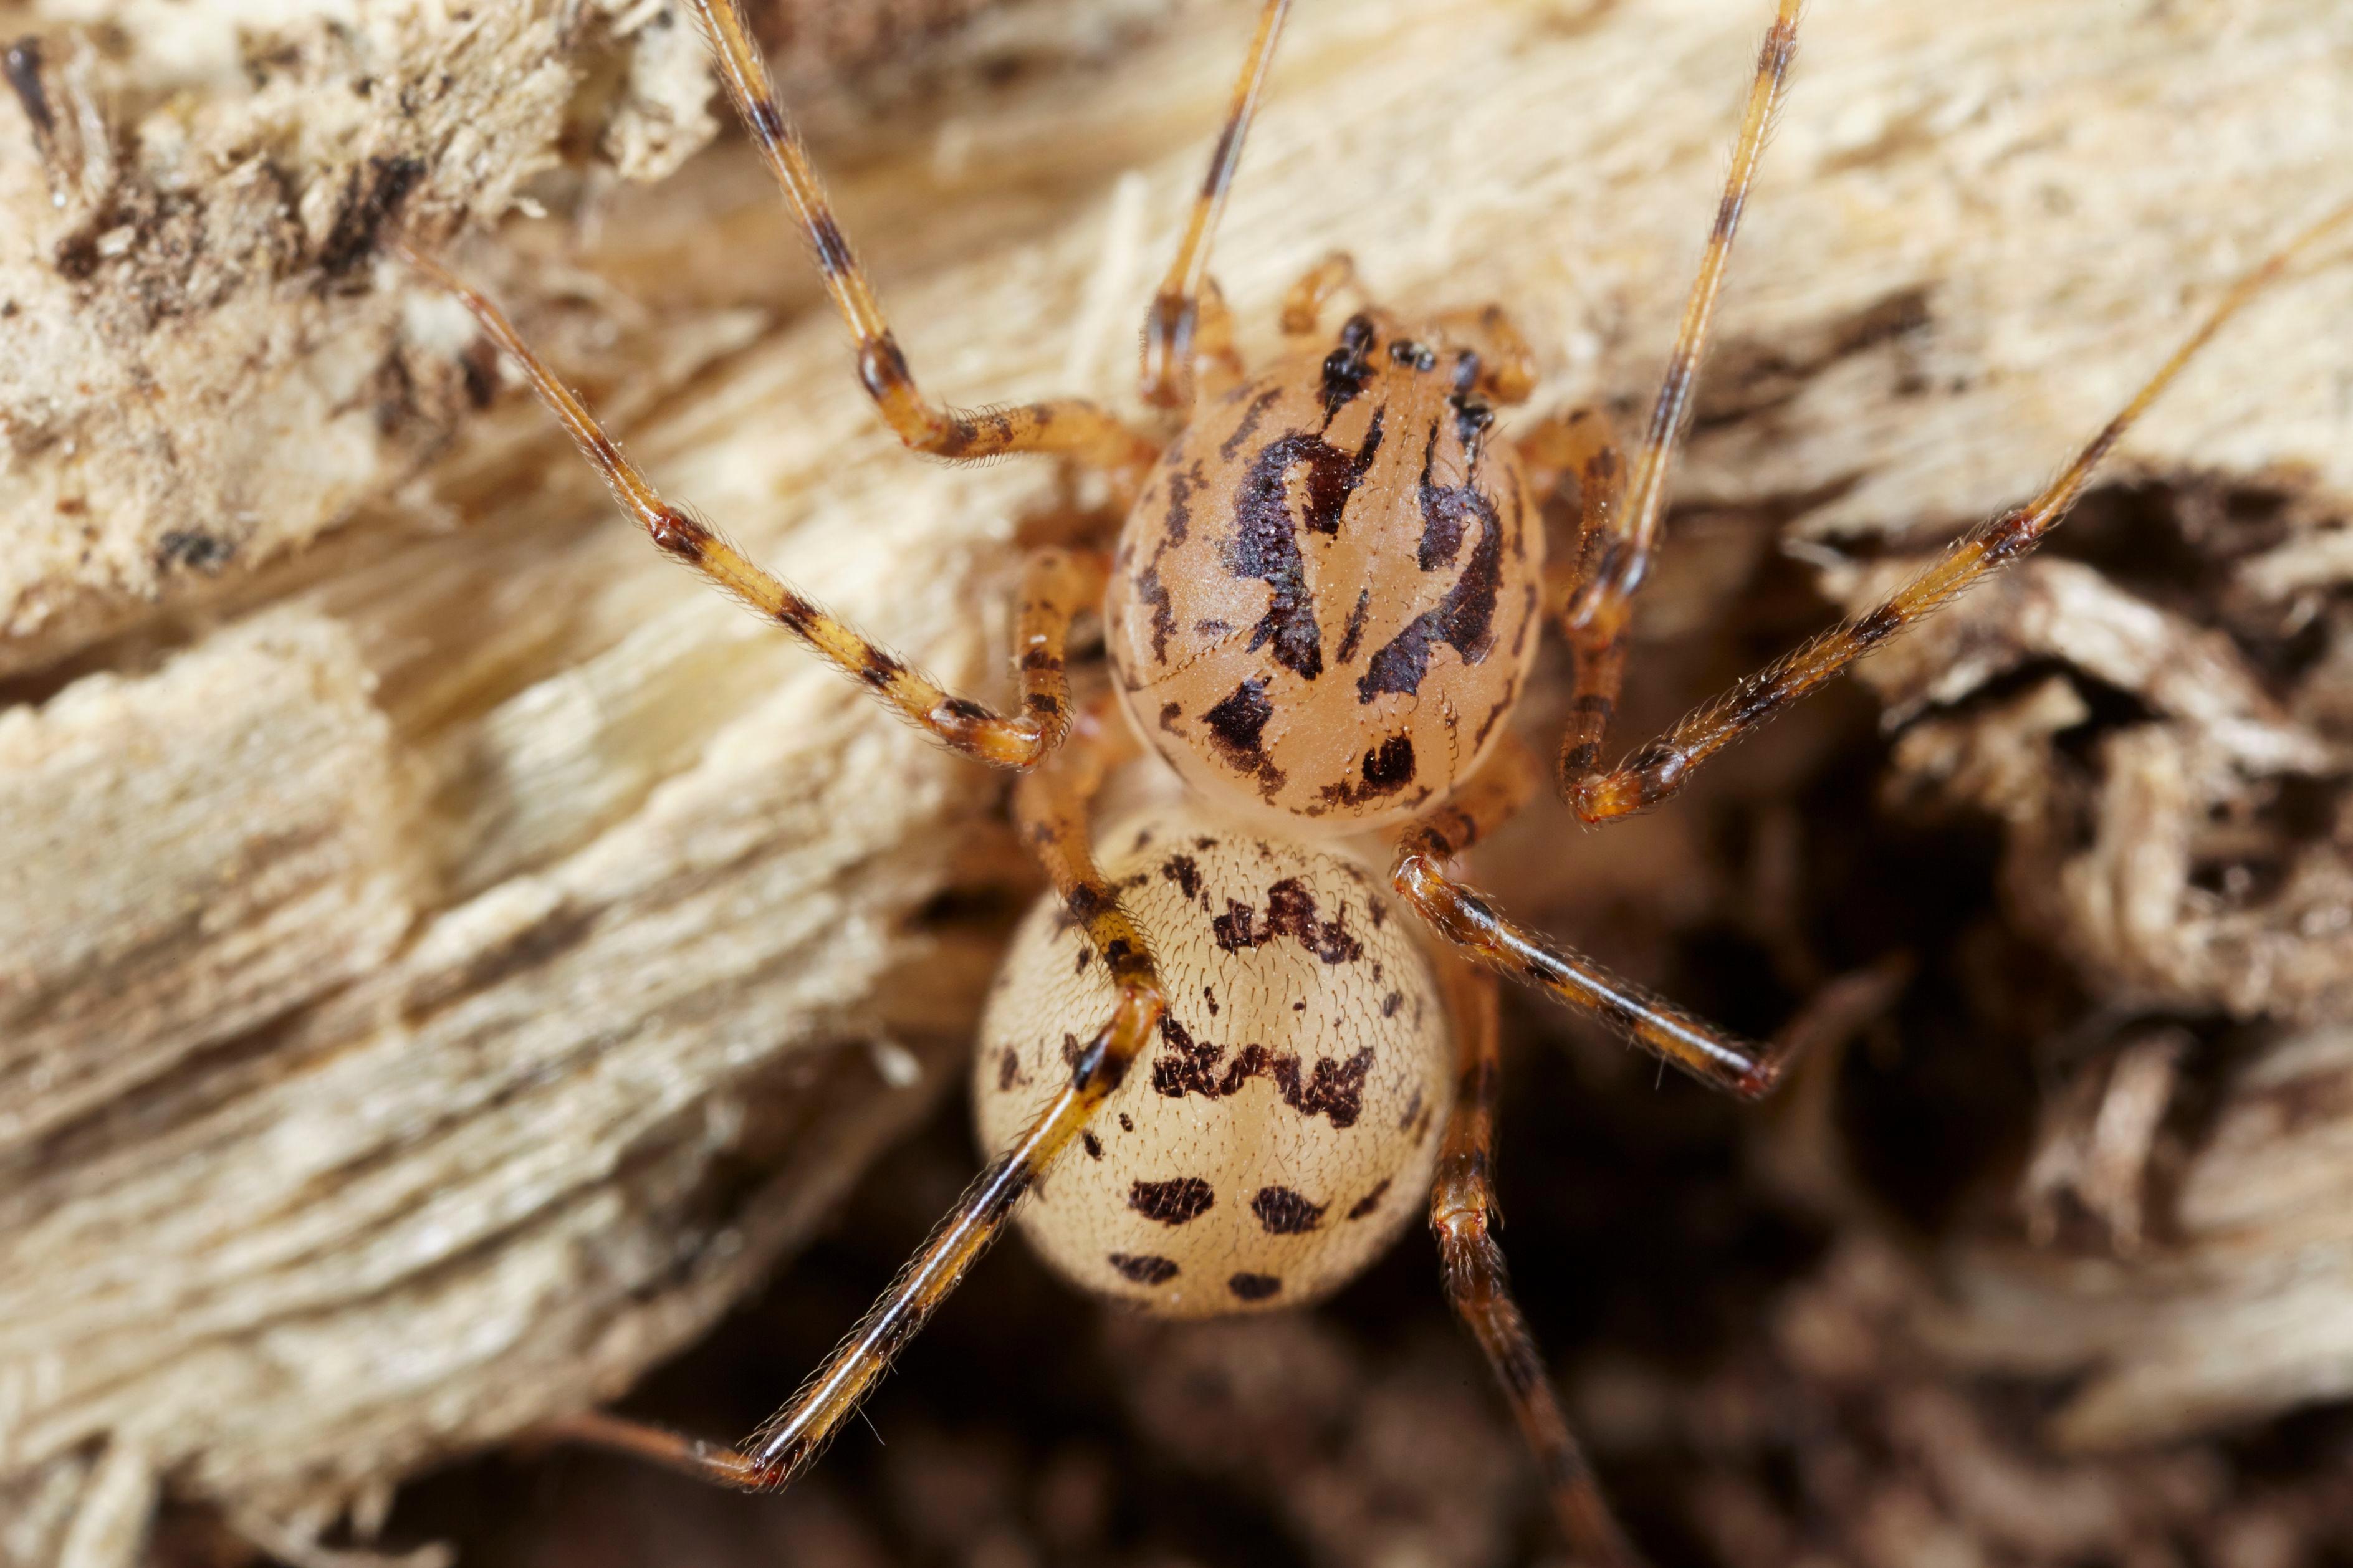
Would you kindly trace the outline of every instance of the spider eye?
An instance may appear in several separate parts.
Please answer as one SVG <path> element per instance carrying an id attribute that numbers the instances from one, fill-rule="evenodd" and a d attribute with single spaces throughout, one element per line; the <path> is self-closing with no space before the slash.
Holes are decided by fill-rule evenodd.
<path id="1" fill-rule="evenodd" d="M 1435 368 L 1436 353 L 1425 345 L 1408 340 L 1400 339 L 1390 344 L 1389 356 L 1393 363 L 1409 367 L 1417 372 L 1427 372 Z"/>

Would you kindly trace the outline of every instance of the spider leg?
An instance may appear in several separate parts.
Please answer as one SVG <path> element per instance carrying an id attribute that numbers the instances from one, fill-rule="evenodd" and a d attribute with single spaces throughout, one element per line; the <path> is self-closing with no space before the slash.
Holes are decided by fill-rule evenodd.
<path id="1" fill-rule="evenodd" d="M 1200 298 L 1194 355 L 1198 383 L 1196 397 L 1214 400 L 1240 384 L 1247 371 L 1235 344 L 1232 315 L 1215 279 L 1207 279 Z"/>
<path id="2" fill-rule="evenodd" d="M 1430 1223 L 1440 1254 L 1446 1291 L 1451 1306 L 1477 1339 L 1531 1448 L 1565 1536 L 1579 1557 L 1618 1568 L 1633 1568 L 1641 1559 L 1624 1536 L 1563 1413 L 1535 1342 L 1511 1292 L 1504 1256 L 1491 1232 L 1500 1223 L 1491 1179 L 1495 1104 L 1500 1078 L 1496 979 L 1454 955 L 1444 956 L 1440 965 L 1457 1033 L 1458 1097 L 1443 1134 L 1430 1195 Z"/>
<path id="3" fill-rule="evenodd" d="M 1471 960 L 1504 975 L 1532 984 L 1568 1007 L 1592 1018 L 1628 1042 L 1710 1085 L 1748 1100 L 1762 1099 L 1777 1083 L 1792 1055 L 1786 1045 L 1760 1045 L 1729 1034 L 1608 971 L 1588 957 L 1553 944 L 1501 915 L 1482 895 L 1451 874 L 1448 865 L 1510 816 L 1539 786 L 1539 766 L 1526 746 L 1509 739 L 1484 767 L 1441 806 L 1408 825 L 1401 834 L 1391 874 L 1395 889 L 1425 921 Z"/>
<path id="4" fill-rule="evenodd" d="M 533 353 L 497 306 L 428 258 L 395 240 L 393 247 L 421 273 L 465 302 L 488 333 L 517 361 L 538 393 L 626 510 L 666 553 L 687 563 L 759 614 L 782 625 L 813 651 L 872 690 L 881 700 L 949 749 L 1005 768 L 1028 769 L 1060 744 L 1070 721 L 1064 649 L 1072 618 L 1100 604 L 1107 564 L 1100 555 L 1057 549 L 1035 550 L 1025 563 L 1018 631 L 1023 710 L 1009 718 L 947 690 L 750 560 L 714 529 L 664 501 L 581 402 Z"/>
<path id="5" fill-rule="evenodd" d="M 1582 407 L 1544 421 L 1520 440 L 1518 450 L 1531 484 L 1539 497 L 1572 496 L 1577 521 L 1576 548 L 1546 568 L 1546 613 L 1562 623 L 1572 656 L 1572 695 L 1569 721 L 1559 746 L 1564 774 L 1577 777 L 1592 768 L 1621 689 L 1630 617 L 1621 613 L 1575 623 L 1567 614 L 1573 600 L 1611 543 L 1623 494 L 1626 467 L 1612 422 L 1599 409 Z"/>
<path id="6" fill-rule="evenodd" d="M 1140 388 L 1145 403 L 1184 412 L 1194 405 L 1199 304 L 1208 281 L 1211 245 L 1291 0 L 1265 0 L 1248 57 L 1234 87 L 1225 122 L 1176 252 L 1149 309 L 1144 331 Z"/>
<path id="7" fill-rule="evenodd" d="M 1694 712 L 1608 774 L 1590 773 L 1591 755 L 1579 760 L 1563 752 L 1563 792 L 1581 817 L 1595 822 L 1640 811 L 1679 792 L 1695 767 L 1843 671 L 1861 655 L 1895 637 L 2000 568 L 2029 552 L 2059 523 L 2106 455 L 2190 361 L 2247 301 L 2282 276 L 2296 253 L 2353 217 L 2353 203 L 2321 219 L 2236 282 L 2208 316 L 2057 478 L 2026 505 L 1982 522 L 1877 606 L 1805 643 Z"/>
<path id="8" fill-rule="evenodd" d="M 1317 332 L 1324 307 L 1341 290 L 1356 285 L 1357 274 L 1352 255 L 1337 250 L 1331 252 L 1303 275 L 1286 290 L 1280 318 L 1281 331 L 1288 337 L 1312 336 Z"/>
<path id="9" fill-rule="evenodd" d="M 1799 0 L 1783 0 L 1762 44 L 1727 176 L 1697 277 L 1689 294 L 1669 362 L 1629 479 L 1615 478 L 1605 499 L 1585 486 L 1586 532 L 1579 554 L 1555 572 L 1549 598 L 1572 643 L 1577 671 L 1575 718 L 1561 747 L 1560 786 L 1566 796 L 1574 780 L 1589 769 L 1618 693 L 1631 600 L 1645 578 L 1662 526 L 1672 464 L 1691 419 L 1696 378 L 1739 223 L 1796 47 Z M 1613 472 L 1621 467 L 1603 420 L 1597 414 L 1594 432 Z"/>
<path id="10" fill-rule="evenodd" d="M 1166 1001 L 1154 961 L 1093 858 L 1086 833 L 1089 809 L 1107 771 L 1134 751 L 1125 726 L 1100 704 L 1078 719 L 1070 743 L 1015 786 L 1014 811 L 1022 834 L 1121 989 L 1113 1012 L 1076 1058 L 1071 1079 L 1018 1140 L 987 1164 L 902 1272 L 801 1389 L 738 1448 L 722 1447 L 595 1412 L 552 1424 L 547 1432 L 638 1454 L 721 1482 L 757 1490 L 780 1489 L 803 1472 L 936 1310 L 1002 1233 L 1018 1200 L 1079 1134 L 1123 1078 L 1156 1028 Z"/>
<path id="11" fill-rule="evenodd" d="M 1118 471 L 1139 471 L 1156 455 L 1154 442 L 1092 402 L 1070 398 L 970 412 L 934 403 L 922 394 L 862 268 L 830 212 L 827 195 L 797 131 L 778 100 L 762 53 L 745 24 L 738 0 L 691 0 L 715 57 L 721 78 L 812 248 L 828 292 L 857 341 L 859 377 L 886 421 L 908 447 L 954 460 L 968 460 L 1017 452 L 1050 453 L 1085 465 Z"/>

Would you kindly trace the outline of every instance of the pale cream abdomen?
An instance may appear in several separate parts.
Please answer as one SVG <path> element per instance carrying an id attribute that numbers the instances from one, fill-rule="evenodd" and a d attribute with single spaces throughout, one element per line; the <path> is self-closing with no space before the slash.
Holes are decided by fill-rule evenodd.
<path id="1" fill-rule="evenodd" d="M 1424 1207 L 1432 1163 L 1453 1091 L 1449 1028 L 1438 987 L 1409 925 L 1376 879 L 1342 855 L 1265 838 L 1187 807 L 1161 807 L 1124 820 L 1100 840 L 1106 873 L 1157 958 L 1170 1004 L 1162 1032 L 1104 1105 L 1081 1145 L 1071 1149 L 1026 1200 L 1018 1220 L 1034 1247 L 1065 1276 L 1093 1292 L 1170 1316 L 1204 1316 L 1293 1306 L 1324 1296 L 1370 1263 Z M 1078 931 L 1050 895 L 1024 921 L 984 1016 L 973 1088 L 980 1139 L 992 1152 L 1012 1142 L 1071 1074 L 1071 1057 L 1113 1008 L 1114 989 Z"/>

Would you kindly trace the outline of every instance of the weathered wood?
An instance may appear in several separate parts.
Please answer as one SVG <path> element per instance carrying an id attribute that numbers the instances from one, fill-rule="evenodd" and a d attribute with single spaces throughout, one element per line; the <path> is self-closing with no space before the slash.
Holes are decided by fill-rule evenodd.
<path id="1" fill-rule="evenodd" d="M 0 733 L 0 1446 L 38 1562 L 124 1562 L 156 1488 L 218 1501 L 261 1536 L 294 1542 L 423 1463 L 616 1390 L 704 1326 L 805 1231 L 923 1095 L 887 1087 L 859 1043 L 904 1038 L 926 1083 L 955 1056 L 987 951 L 923 935 L 909 917 L 959 881 L 997 782 L 934 753 L 632 537 L 533 407 L 473 347 L 469 323 L 375 248 L 394 211 L 491 287 L 625 434 L 648 470 L 803 586 L 951 679 L 996 690 L 1014 519 L 1055 489 L 1036 467 L 961 473 L 907 458 L 877 426 L 759 171 L 709 115 L 691 34 L 653 6 L 364 7 L 356 29 L 313 17 L 238 38 L 235 7 L 122 5 L 106 47 L 36 5 L 48 145 L 18 95 L 0 118 L 0 666 L 18 677 Z M 2353 16 L 2332 0 L 2212 0 L 2121 20 L 2107 0 L 1818 6 L 1740 250 L 1683 496 L 1791 515 L 1790 542 L 1933 539 L 2022 493 L 2100 422 L 2230 276 L 2334 200 L 2353 136 Z M 1282 287 L 1335 244 L 1397 305 L 1509 302 L 1539 349 L 1543 407 L 1594 396 L 1630 410 L 1655 375 L 1702 236 L 1757 18 L 1710 2 L 1302 1 L 1217 253 L 1247 353 L 1268 352 Z M 1076 390 L 1131 409 L 1134 323 L 1206 152 L 1250 8 L 1241 0 L 1025 0 L 841 91 L 805 76 L 798 97 L 919 375 L 961 402 Z M 2084 567 L 2019 579 L 2048 613 L 1992 592 L 1877 687 L 1899 718 L 1959 699 L 2023 650 L 2136 691 L 2165 721 L 2110 742 L 2090 863 L 2053 844 L 2070 774 L 2017 711 L 1929 713 L 1902 743 L 1902 775 L 2010 821 L 2012 918 L 2052 937 L 2105 994 L 2311 1023 L 2342 1017 L 2343 932 L 2297 923 L 2344 902 L 2332 844 L 2304 844 L 2304 904 L 2213 910 L 2190 878 L 2196 804 L 2252 802 L 2281 774 L 2324 775 L 2352 708 L 2332 652 L 2283 697 L 2191 616 L 2139 647 L 2082 644 L 2077 605 L 2133 596 Z M 2350 570 L 2331 525 L 2353 492 L 2342 256 L 2252 310 L 2125 449 L 2120 473 L 2279 489 L 2284 531 L 2213 597 L 2234 614 L 2316 615 Z M 2183 1217 L 2130 1258 L 2037 1284 L 2052 1311 L 2113 1323 L 2140 1372 L 2069 1431 L 2089 1442 L 2150 1433 L 2197 1321 L 2200 1411 L 2240 1415 L 2334 1391 L 2342 1348 L 2291 1334 L 2232 1363 L 2211 1337 L 2262 1334 L 2263 1292 L 2212 1284 L 2232 1227 Z M 2353 1176 L 2341 1134 L 2313 1132 L 2250 1226 L 2303 1213 L 2298 1193 Z M 2258 1139 L 2243 1130 L 2201 1146 L 2221 1215 Z M 1999 1339 L 1975 1250 L 1954 1260 Z M 2004 758 L 2010 793 L 1961 787 Z"/>

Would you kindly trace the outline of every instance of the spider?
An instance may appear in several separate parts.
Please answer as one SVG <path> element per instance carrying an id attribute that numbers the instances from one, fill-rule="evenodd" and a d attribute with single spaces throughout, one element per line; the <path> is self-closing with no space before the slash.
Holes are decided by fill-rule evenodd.
<path id="1" fill-rule="evenodd" d="M 2128 427 L 2231 315 L 2353 207 L 2331 214 L 2238 282 L 2116 417 L 2031 501 L 1978 525 L 1879 605 L 1804 643 L 1608 770 L 1598 765 L 1623 671 L 1631 608 L 1656 552 L 1675 457 L 1738 225 L 1797 47 L 1799 0 L 1780 0 L 1761 47 L 1721 199 L 1651 416 L 1629 459 L 1606 415 L 1580 408 L 1504 439 L 1494 412 L 1533 395 L 1534 354 L 1499 306 L 1413 319 L 1366 307 L 1327 333 L 1324 317 L 1355 274 L 1337 254 L 1297 281 L 1281 307 L 1287 353 L 1254 373 L 1241 363 L 1208 254 L 1290 2 L 1265 0 L 1210 164 L 1143 331 L 1141 395 L 1176 433 L 1164 443 L 1093 403 L 1065 399 L 965 413 L 923 395 L 783 109 L 735 0 L 691 0 L 730 94 L 776 180 L 855 342 L 858 379 L 905 446 L 955 462 L 1034 452 L 1101 471 L 1128 515 L 1115 549 L 1039 548 L 1025 563 L 1017 626 L 1019 711 L 1006 714 L 950 692 L 746 558 L 713 529 L 661 498 L 491 302 L 403 242 L 396 249 L 472 310 L 655 544 L 774 621 L 944 747 L 1017 773 L 1012 814 L 1054 888 L 1018 937 L 983 1026 L 974 1099 L 992 1159 L 903 1271 L 797 1394 L 737 1449 L 588 1412 L 555 1430 L 754 1490 L 789 1484 L 1017 1214 L 1040 1251 L 1082 1286 L 1165 1314 L 1190 1315 L 1293 1306 L 1339 1287 L 1388 1244 L 1426 1186 L 1449 1297 L 1490 1360 L 1572 1546 L 1593 1560 L 1636 1562 L 1560 1410 L 1493 1240 L 1497 974 L 1515 977 L 1709 1085 L 1754 1100 L 1774 1088 L 1789 1053 L 1732 1037 L 1509 921 L 1459 876 L 1458 861 L 1538 790 L 1542 769 L 1506 723 L 1548 621 L 1572 654 L 1572 710 L 1554 769 L 1560 795 L 1589 825 L 1642 811 L 1677 795 L 1702 763 L 2045 537 Z M 1168 763 L 1191 797 L 1120 824 L 1099 864 L 1089 820 L 1108 773 L 1146 750 Z M 1113 695 L 1076 706 L 1065 662 L 1072 624 L 1101 615 Z M 1567 559 L 1545 562 L 1545 501 L 1574 518 Z M 1385 879 L 1347 847 L 1377 832 L 1391 845 Z"/>

